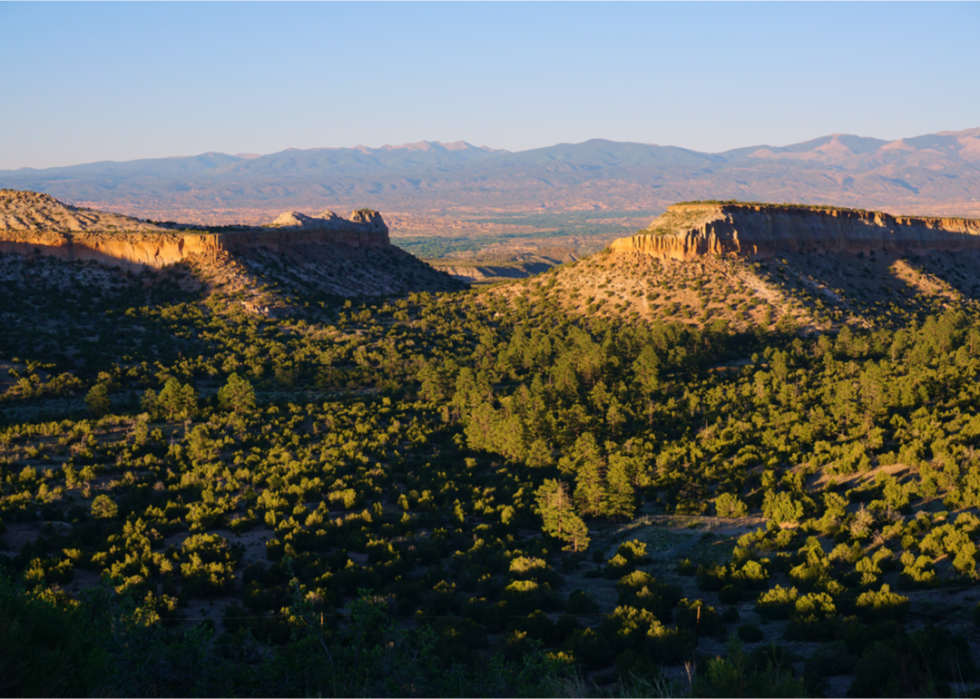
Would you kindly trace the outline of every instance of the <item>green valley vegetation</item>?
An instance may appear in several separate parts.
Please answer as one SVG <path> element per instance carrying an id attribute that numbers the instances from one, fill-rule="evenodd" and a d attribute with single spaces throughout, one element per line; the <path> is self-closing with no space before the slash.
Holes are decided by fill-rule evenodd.
<path id="1" fill-rule="evenodd" d="M 571 311 L 554 292 L 557 270 L 501 288 L 364 300 L 293 295 L 291 316 L 250 315 L 230 298 L 164 277 L 104 273 L 94 266 L 28 258 L 18 262 L 31 282 L 0 281 L 0 412 L 0 693 L 20 695 L 468 695 L 915 696 L 977 692 L 974 652 L 980 525 L 980 315 L 971 304 L 941 308 L 918 305 L 868 326 L 840 324 L 804 335 L 789 324 L 738 331 L 724 321 L 696 324 Z"/>

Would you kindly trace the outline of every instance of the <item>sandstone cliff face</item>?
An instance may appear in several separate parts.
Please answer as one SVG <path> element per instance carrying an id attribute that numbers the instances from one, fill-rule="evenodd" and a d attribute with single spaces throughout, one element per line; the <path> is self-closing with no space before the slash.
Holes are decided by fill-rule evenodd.
<path id="1" fill-rule="evenodd" d="M 184 260 L 188 255 L 260 249 L 275 253 L 305 249 L 309 251 L 339 244 L 357 248 L 376 248 L 389 246 L 389 231 L 380 214 L 369 210 L 355 211 L 349 220 L 328 212 L 316 218 L 290 212 L 279 217 L 270 228 L 244 228 L 218 233 L 176 230 L 123 216 L 69 206 L 43 194 L 0 189 L 0 252 L 27 254 L 37 252 L 67 260 L 93 260 L 126 268 L 154 267 L 158 268 Z"/>
<path id="2" fill-rule="evenodd" d="M 221 248 L 217 241 L 218 235 L 181 235 L 167 232 L 153 233 L 120 233 L 116 234 L 44 232 L 33 234 L 7 231 L 0 235 L 0 252 L 27 254 L 35 252 L 65 260 L 90 260 L 130 269 L 148 266 L 158 268 L 180 261 L 190 254 L 216 251 Z"/>
<path id="3" fill-rule="evenodd" d="M 708 254 L 734 254 L 750 256 L 768 256 L 788 252 L 860 252 L 879 250 L 899 253 L 932 250 L 980 249 L 980 219 L 966 219 L 918 217 L 897 217 L 878 212 L 756 204 L 694 204 L 673 205 L 647 229 L 633 236 L 613 241 L 609 248 L 614 252 L 639 252 L 665 259 L 690 260 Z"/>

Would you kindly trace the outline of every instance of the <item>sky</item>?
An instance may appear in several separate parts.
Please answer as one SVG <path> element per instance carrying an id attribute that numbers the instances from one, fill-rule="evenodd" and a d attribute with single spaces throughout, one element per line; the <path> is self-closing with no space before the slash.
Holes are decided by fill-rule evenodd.
<path id="1" fill-rule="evenodd" d="M 0 100 L 0 169 L 53 167 L 87 162 L 190 155 L 211 151 L 264 154 L 291 148 L 344 147 L 457 140 L 515 151 L 598 138 L 677 146 L 711 153 L 753 145 L 786 145 L 838 132 L 891 139 L 980 126 L 980 60 L 975 40 L 980 30 L 980 3 L 581 2 L 417 3 L 404 2 L 0 3 L 0 63 L 5 67 Z"/>

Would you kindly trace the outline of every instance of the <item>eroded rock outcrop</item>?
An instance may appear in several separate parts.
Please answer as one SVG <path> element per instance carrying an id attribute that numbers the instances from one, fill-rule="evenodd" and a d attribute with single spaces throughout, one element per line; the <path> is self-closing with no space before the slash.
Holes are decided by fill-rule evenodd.
<path id="1" fill-rule="evenodd" d="M 863 252 L 878 250 L 900 253 L 933 250 L 980 249 L 980 219 L 894 216 L 880 212 L 786 205 L 723 203 L 686 203 L 672 206 L 646 229 L 631 237 L 616 239 L 609 247 L 614 252 L 640 252 L 664 259 L 689 260 L 708 254 L 735 254 L 747 256 L 768 256 L 788 252 Z"/>
<path id="2" fill-rule="evenodd" d="M 35 252 L 68 260 L 92 260 L 123 267 L 136 268 L 147 266 L 158 268 L 181 261 L 190 255 L 253 249 L 261 249 L 276 253 L 317 248 L 340 244 L 357 248 L 379 248 L 389 246 L 389 229 L 378 212 L 364 209 L 353 212 L 349 220 L 328 211 L 313 217 L 295 212 L 282 213 L 269 227 L 234 227 L 217 233 L 199 229 L 181 229 L 114 214 L 67 205 L 45 194 L 0 189 L 0 252 L 29 254 Z"/>

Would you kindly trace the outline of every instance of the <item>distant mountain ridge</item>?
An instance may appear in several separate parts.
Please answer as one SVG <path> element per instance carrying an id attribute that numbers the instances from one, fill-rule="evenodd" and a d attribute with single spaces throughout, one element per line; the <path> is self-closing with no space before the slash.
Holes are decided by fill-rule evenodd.
<path id="1" fill-rule="evenodd" d="M 186 157 L 95 163 L 56 168 L 0 170 L 0 187 L 41 191 L 84 205 L 97 205 L 133 215 L 155 217 L 171 209 L 192 220 L 197 211 L 206 223 L 207 212 L 230 209 L 277 210 L 368 205 L 391 211 L 414 212 L 452 211 L 457 212 L 598 209 L 634 210 L 660 208 L 687 199 L 723 199 L 793 201 L 885 210 L 893 213 L 980 216 L 980 128 L 954 132 L 948 131 L 892 141 L 837 133 L 786 147 L 762 145 L 706 154 L 683 148 L 596 139 L 517 152 L 474 146 L 466 142 L 444 143 L 426 141 L 398 146 L 308 149 L 245 157 L 215 153 Z"/>

